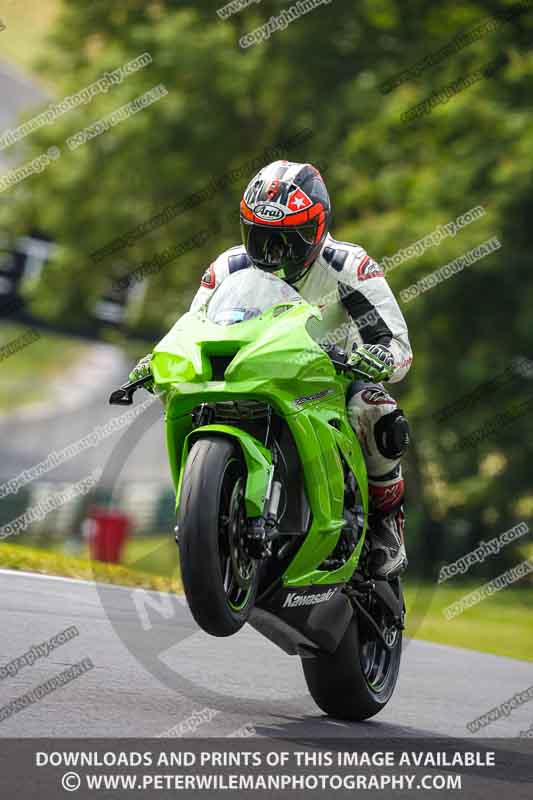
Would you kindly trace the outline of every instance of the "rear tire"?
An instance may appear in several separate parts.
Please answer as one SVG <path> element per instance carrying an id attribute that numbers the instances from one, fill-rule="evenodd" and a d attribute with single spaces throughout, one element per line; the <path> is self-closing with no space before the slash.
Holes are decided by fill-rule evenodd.
<path id="1" fill-rule="evenodd" d="M 360 631 L 361 625 L 355 613 L 339 646 L 333 654 L 324 654 L 314 658 L 302 658 L 303 670 L 309 691 L 317 704 L 326 714 L 339 719 L 354 721 L 361 721 L 373 716 L 382 710 L 391 698 L 397 681 L 401 657 L 402 639 L 401 631 L 397 631 L 393 648 L 388 658 L 386 648 L 381 644 L 381 651 L 372 642 L 364 641 Z M 373 655 L 368 653 L 368 647 L 374 648 Z"/>
<path id="2" fill-rule="evenodd" d="M 201 439 L 194 443 L 189 453 L 184 472 L 178 516 L 178 533 L 182 579 L 188 604 L 195 620 L 204 631 L 215 636 L 228 636 L 237 632 L 246 622 L 254 605 L 258 584 L 257 563 L 244 554 L 240 545 L 246 521 L 244 505 L 244 488 L 246 472 L 240 448 L 227 439 L 215 436 Z"/>

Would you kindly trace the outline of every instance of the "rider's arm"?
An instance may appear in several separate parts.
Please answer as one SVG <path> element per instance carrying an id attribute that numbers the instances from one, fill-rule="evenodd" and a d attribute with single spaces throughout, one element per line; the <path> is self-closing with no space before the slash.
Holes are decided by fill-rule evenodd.
<path id="1" fill-rule="evenodd" d="M 364 345 L 381 345 L 391 353 L 393 360 L 393 369 L 389 381 L 394 382 L 400 381 L 408 371 L 413 359 L 406 322 L 394 295 L 388 284 L 379 265 L 370 258 L 363 249 L 358 247 L 354 249 L 345 263 L 339 275 L 339 294 L 341 301 L 356 324 Z"/>
<path id="2" fill-rule="evenodd" d="M 215 262 L 213 262 L 208 269 L 207 268 L 202 277 L 200 286 L 191 304 L 190 311 L 195 311 L 206 304 L 217 285 L 217 279 L 215 271 Z"/>

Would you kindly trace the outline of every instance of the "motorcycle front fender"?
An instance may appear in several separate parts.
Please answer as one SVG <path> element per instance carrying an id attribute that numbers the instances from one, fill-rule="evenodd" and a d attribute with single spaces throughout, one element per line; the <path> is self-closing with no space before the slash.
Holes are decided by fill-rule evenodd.
<path id="1" fill-rule="evenodd" d="M 185 438 L 182 451 L 180 472 L 176 500 L 176 509 L 179 505 L 185 464 L 192 445 L 197 440 L 203 437 L 216 435 L 235 440 L 240 448 L 244 458 L 247 470 L 247 477 L 245 491 L 245 504 L 247 517 L 258 517 L 262 515 L 266 496 L 273 466 L 272 461 L 272 455 L 269 449 L 264 447 L 257 439 L 250 434 L 238 428 L 222 424 L 212 424 L 195 428 Z"/>

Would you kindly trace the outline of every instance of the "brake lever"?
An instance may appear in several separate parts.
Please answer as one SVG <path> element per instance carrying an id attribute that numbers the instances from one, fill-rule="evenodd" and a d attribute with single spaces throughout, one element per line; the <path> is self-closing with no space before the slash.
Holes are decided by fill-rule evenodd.
<path id="1" fill-rule="evenodd" d="M 148 375 L 144 377 L 132 382 L 124 384 L 118 389 L 112 392 L 109 398 L 109 404 L 116 405 L 133 405 L 133 393 L 147 383 L 154 380 L 152 375 Z"/>
<path id="2" fill-rule="evenodd" d="M 345 351 L 335 345 L 321 345 L 321 349 L 327 354 L 333 366 L 343 372 L 351 371 L 351 367 L 347 362 L 347 355 Z"/>
<path id="3" fill-rule="evenodd" d="M 364 372 L 355 367 L 351 366 L 348 362 L 348 356 L 346 352 L 334 345 L 321 345 L 322 349 L 329 357 L 333 365 L 342 372 L 352 374 L 355 378 L 359 377 L 359 378 L 368 382 L 369 378 Z"/>
<path id="4" fill-rule="evenodd" d="M 353 366 L 350 370 L 354 376 L 358 376 L 361 380 L 363 380 L 367 382 L 370 382 L 369 376 L 367 374 L 360 370 L 354 367 Z"/>

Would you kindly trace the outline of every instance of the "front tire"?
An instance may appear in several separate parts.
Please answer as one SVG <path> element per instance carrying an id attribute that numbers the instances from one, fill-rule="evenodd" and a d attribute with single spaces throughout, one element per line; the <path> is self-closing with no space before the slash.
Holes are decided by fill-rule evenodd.
<path id="1" fill-rule="evenodd" d="M 361 721 L 371 717 L 380 712 L 390 700 L 396 684 L 401 660 L 402 638 L 401 631 L 396 630 L 394 639 L 391 638 L 392 650 L 388 651 L 378 638 L 364 630 L 365 626 L 355 613 L 339 646 L 333 654 L 323 654 L 315 658 L 303 658 L 302 663 L 307 686 L 315 702 L 326 714 L 339 719 L 353 721 Z"/>
<path id="2" fill-rule="evenodd" d="M 217 436 L 201 439 L 193 444 L 185 465 L 178 516 L 178 536 L 182 579 L 188 604 L 195 620 L 204 631 L 215 636 L 228 636 L 237 632 L 246 622 L 254 605 L 258 586 L 258 564 L 243 551 L 242 544 L 246 523 L 244 492 L 246 473 L 240 448 L 229 440 Z"/>

